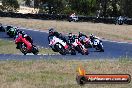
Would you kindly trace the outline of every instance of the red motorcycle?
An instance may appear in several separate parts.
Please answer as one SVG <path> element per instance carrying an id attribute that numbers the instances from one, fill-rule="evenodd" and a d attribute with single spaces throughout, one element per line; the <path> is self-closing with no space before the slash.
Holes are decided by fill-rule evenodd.
<path id="1" fill-rule="evenodd" d="M 24 37 L 21 35 L 17 35 L 15 39 L 15 44 L 17 44 L 17 49 L 21 49 L 19 50 L 25 55 L 28 53 L 33 53 L 35 55 L 39 54 L 37 53 L 39 52 L 37 47 L 31 43 L 31 39 L 27 39 L 30 37 Z"/>
<path id="2" fill-rule="evenodd" d="M 92 48 L 92 44 L 90 38 L 88 38 L 84 36 L 83 36 L 79 38 L 79 40 L 81 43 L 82 44 L 86 47 L 84 48 Z"/>
<path id="3" fill-rule="evenodd" d="M 88 55 L 89 53 L 88 49 L 85 48 L 84 45 L 82 45 L 80 41 L 79 41 L 77 37 L 74 42 L 73 41 L 72 46 L 79 52 L 77 53 L 81 53 L 83 55 Z"/>

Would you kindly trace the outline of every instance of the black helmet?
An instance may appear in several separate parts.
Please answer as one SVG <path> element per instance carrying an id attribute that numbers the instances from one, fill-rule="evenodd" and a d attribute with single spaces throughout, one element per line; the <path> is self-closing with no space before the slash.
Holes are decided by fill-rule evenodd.
<path id="1" fill-rule="evenodd" d="M 49 30 L 49 34 L 51 32 L 54 32 L 54 28 L 50 28 Z"/>
<path id="2" fill-rule="evenodd" d="M 94 38 L 95 37 L 94 34 L 90 34 L 90 38 Z"/>
<path id="3" fill-rule="evenodd" d="M 49 30 L 49 34 L 53 34 L 54 32 L 54 28 L 50 28 Z"/>
<path id="4" fill-rule="evenodd" d="M 72 33 L 69 33 L 68 36 L 70 39 L 72 37 Z"/>
<path id="5" fill-rule="evenodd" d="M 79 36 L 80 36 L 84 33 L 81 32 L 79 32 Z"/>

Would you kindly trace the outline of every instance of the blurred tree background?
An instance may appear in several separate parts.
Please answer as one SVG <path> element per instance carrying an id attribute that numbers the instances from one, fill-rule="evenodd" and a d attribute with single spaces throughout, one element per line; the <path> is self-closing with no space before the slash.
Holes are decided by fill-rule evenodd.
<path id="1" fill-rule="evenodd" d="M 74 12 L 77 14 L 82 15 L 93 16 L 110 17 L 116 17 L 121 15 L 123 16 L 132 17 L 132 0 L 1 0 L 0 1 L 2 1 L 3 5 L 1 6 L 0 7 L 1 8 L 4 10 L 5 9 L 11 11 L 16 11 L 19 6 L 17 3 L 19 2 L 19 4 L 23 3 L 24 1 L 25 5 L 25 6 L 37 8 L 39 9 L 39 13 L 56 14 L 70 14 Z"/>
<path id="2" fill-rule="evenodd" d="M 16 0 L 0 0 L 2 4 L 0 7 L 0 8 L 2 11 L 11 12 L 17 12 L 17 10 L 19 7 L 18 1 Z"/>

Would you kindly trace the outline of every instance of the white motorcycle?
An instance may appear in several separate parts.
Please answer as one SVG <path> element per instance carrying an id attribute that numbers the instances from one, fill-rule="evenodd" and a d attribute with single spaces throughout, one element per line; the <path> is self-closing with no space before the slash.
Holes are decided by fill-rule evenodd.
<path id="1" fill-rule="evenodd" d="M 116 19 L 115 26 L 116 24 L 123 25 L 124 24 L 126 19 L 124 17 L 120 16 Z"/>
<path id="2" fill-rule="evenodd" d="M 50 40 L 50 44 L 49 45 L 52 49 L 53 51 L 58 52 L 62 55 L 66 55 L 67 53 L 71 53 L 71 55 L 76 55 L 76 54 L 75 50 L 70 48 L 69 50 L 69 45 L 68 47 L 67 43 L 60 39 L 55 36 L 51 36 L 49 40 Z"/>
<path id="3" fill-rule="evenodd" d="M 92 44 L 95 49 L 101 51 L 99 52 L 104 52 L 103 45 L 101 40 L 97 38 L 95 38 L 92 43 L 94 44 Z"/>
<path id="4" fill-rule="evenodd" d="M 79 16 L 75 16 L 73 17 L 69 17 L 68 21 L 69 19 L 69 22 L 74 21 L 72 22 L 77 22 L 79 20 L 78 17 Z"/>

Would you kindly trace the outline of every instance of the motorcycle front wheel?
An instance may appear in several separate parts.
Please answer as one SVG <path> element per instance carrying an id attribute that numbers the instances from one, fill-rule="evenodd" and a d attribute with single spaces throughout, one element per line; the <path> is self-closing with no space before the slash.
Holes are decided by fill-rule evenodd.
<path id="1" fill-rule="evenodd" d="M 76 46 L 76 51 L 77 49 L 78 53 L 82 53 L 80 54 L 85 55 L 85 53 L 82 46 L 81 45 L 77 45 L 79 46 Z"/>
<path id="2" fill-rule="evenodd" d="M 20 46 L 20 50 L 25 56 L 27 53 L 27 48 L 25 44 L 23 42 Z"/>
<path id="3" fill-rule="evenodd" d="M 66 52 L 62 44 L 57 43 L 55 46 L 58 51 L 61 55 L 66 55 Z"/>
<path id="4" fill-rule="evenodd" d="M 34 45 L 33 46 L 32 52 L 34 55 L 38 55 L 39 51 L 37 47 Z"/>
<path id="5" fill-rule="evenodd" d="M 76 53 L 75 49 L 72 49 L 71 51 L 71 55 L 76 55 Z"/>

